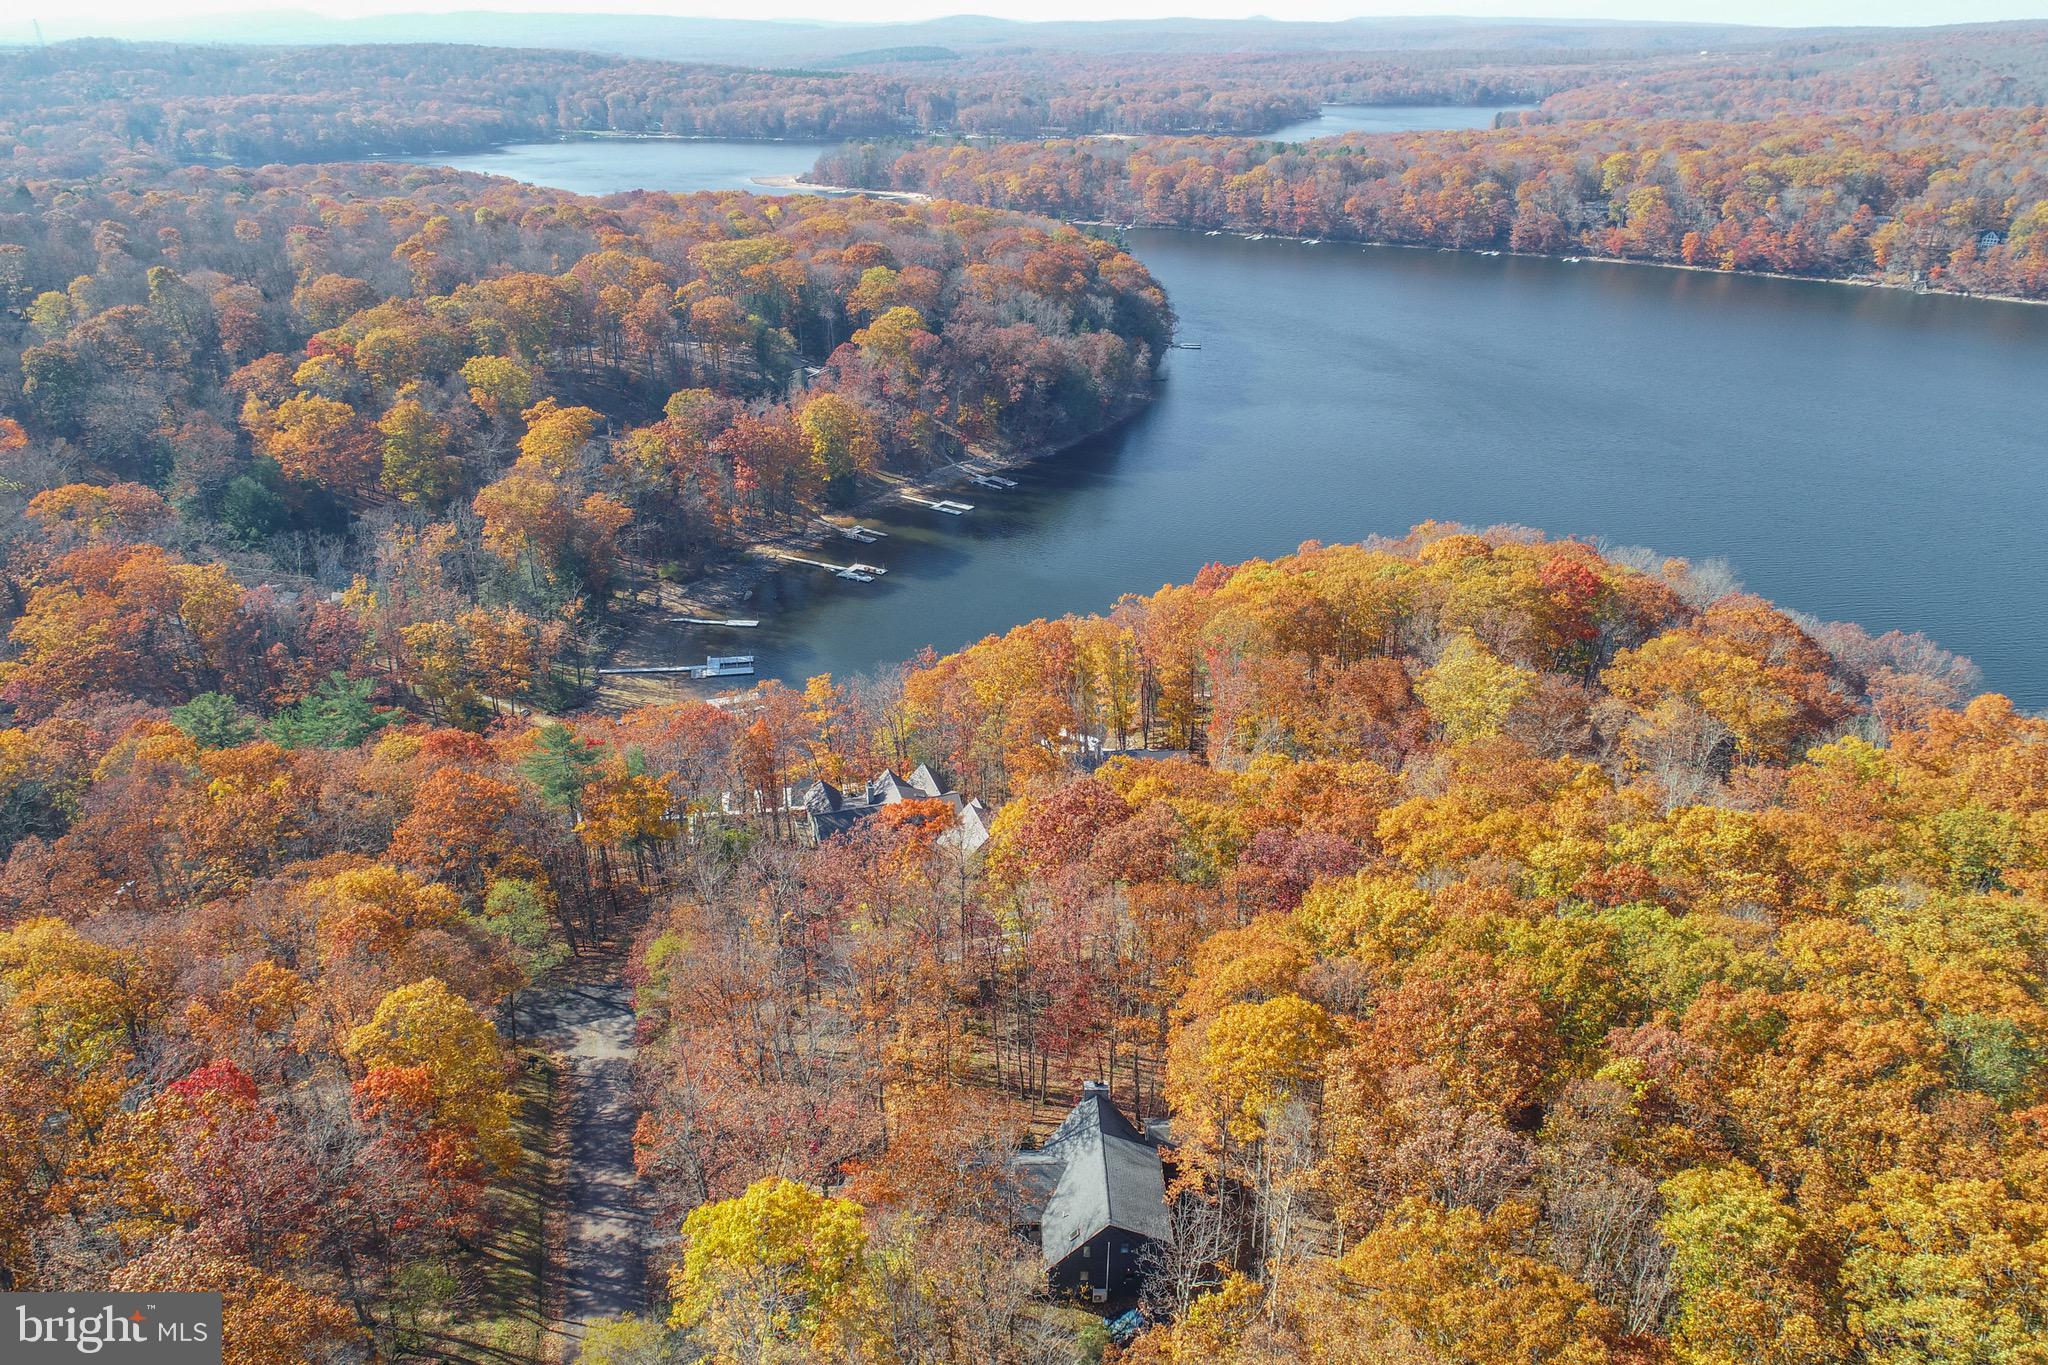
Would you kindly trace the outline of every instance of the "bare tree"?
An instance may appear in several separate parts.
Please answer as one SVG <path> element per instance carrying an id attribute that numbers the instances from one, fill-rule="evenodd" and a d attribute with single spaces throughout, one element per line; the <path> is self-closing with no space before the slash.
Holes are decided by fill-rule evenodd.
<path id="1" fill-rule="evenodd" d="M 1237 1243 L 1221 1201 L 1194 1193 L 1183 1193 L 1171 1206 L 1172 1242 L 1148 1245 L 1139 1262 L 1144 1279 L 1141 1302 L 1145 1316 L 1154 1322 L 1177 1321 L 1201 1293 L 1223 1282 Z"/>

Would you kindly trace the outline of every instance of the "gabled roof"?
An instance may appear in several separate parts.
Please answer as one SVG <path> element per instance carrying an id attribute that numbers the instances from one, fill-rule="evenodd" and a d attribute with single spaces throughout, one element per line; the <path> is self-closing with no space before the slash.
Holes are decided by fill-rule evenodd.
<path id="1" fill-rule="evenodd" d="M 837 811 L 842 807 L 845 799 L 842 792 L 836 787 L 822 779 L 816 779 L 805 788 L 800 798 L 800 804 L 813 812 Z"/>
<path id="2" fill-rule="evenodd" d="M 963 802 L 954 794 L 956 821 L 956 827 L 943 836 L 943 840 L 971 854 L 986 844 L 991 835 L 990 824 L 993 812 L 978 798 Z"/>
<path id="3" fill-rule="evenodd" d="M 1160 1154 L 1114 1105 L 1105 1089 L 1090 1083 L 1079 1102 L 1039 1151 L 1020 1154 L 1012 1166 L 1033 1203 L 1042 1191 L 1045 1199 L 1039 1222 L 1044 1262 L 1049 1266 L 1058 1265 L 1098 1232 L 1111 1227 L 1162 1242 L 1173 1240 Z"/>
<path id="4" fill-rule="evenodd" d="M 960 818 L 958 829 L 948 832 L 948 841 L 971 853 L 987 841 L 990 810 L 978 800 L 969 801 L 957 792 L 944 790 L 928 766 L 921 764 L 906 778 L 886 768 L 849 794 L 820 779 L 809 782 L 793 800 L 809 816 L 814 835 L 821 841 L 846 832 L 887 805 L 914 800 L 944 800 Z"/>

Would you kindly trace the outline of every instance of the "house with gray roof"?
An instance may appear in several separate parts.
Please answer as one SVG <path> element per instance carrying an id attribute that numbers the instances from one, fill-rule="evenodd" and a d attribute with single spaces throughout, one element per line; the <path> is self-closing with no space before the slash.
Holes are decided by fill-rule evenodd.
<path id="1" fill-rule="evenodd" d="M 937 800 L 949 804 L 957 822 L 939 842 L 972 854 L 987 842 L 992 811 L 977 798 L 970 799 L 943 787 L 928 766 L 921 764 L 906 777 L 886 768 L 858 789 L 844 790 L 819 778 L 793 794 L 789 804 L 812 843 L 821 842 L 848 832 L 888 805 L 906 801 Z"/>
<path id="2" fill-rule="evenodd" d="M 1098 1303 L 1135 1294 L 1143 1279 L 1141 1259 L 1149 1246 L 1172 1244 L 1172 1233 L 1160 1147 L 1120 1112 L 1102 1082 L 1089 1082 L 1078 1103 L 1040 1149 L 1016 1154 L 1010 1166 L 1021 1199 L 1021 1222 L 1038 1233 L 1049 1285 L 1055 1292 L 1079 1295 Z"/>

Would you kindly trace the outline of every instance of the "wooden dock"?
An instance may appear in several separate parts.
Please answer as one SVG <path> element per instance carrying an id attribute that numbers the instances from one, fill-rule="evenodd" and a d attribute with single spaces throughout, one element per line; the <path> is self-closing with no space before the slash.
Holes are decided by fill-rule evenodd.
<path id="1" fill-rule="evenodd" d="M 760 626 L 760 620 L 753 618 L 706 618 L 691 616 L 682 616 L 675 618 L 679 623 L 730 628 L 753 628 Z"/>
<path id="2" fill-rule="evenodd" d="M 906 491 L 901 494 L 908 501 L 951 515 L 962 515 L 973 510 L 973 505 L 950 499 L 931 499 Z"/>
<path id="3" fill-rule="evenodd" d="M 845 525 L 820 517 L 819 522 L 844 538 L 863 544 L 873 543 L 889 534 L 885 531 L 853 523 Z"/>
<path id="4" fill-rule="evenodd" d="M 755 671 L 755 656 L 709 656 L 704 664 L 601 667 L 595 671 L 601 675 L 683 675 L 693 679 L 753 675 Z"/>
<path id="5" fill-rule="evenodd" d="M 776 552 L 775 557 L 785 562 L 799 564 L 826 570 L 843 579 L 860 582 L 872 582 L 875 577 L 886 573 L 886 569 L 874 565 L 858 563 L 847 565 L 838 565 L 784 552 Z"/>

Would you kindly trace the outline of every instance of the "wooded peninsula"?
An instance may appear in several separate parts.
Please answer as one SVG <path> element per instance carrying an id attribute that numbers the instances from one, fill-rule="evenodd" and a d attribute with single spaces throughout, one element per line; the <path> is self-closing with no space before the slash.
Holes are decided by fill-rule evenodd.
<path id="1" fill-rule="evenodd" d="M 928 1365 L 2039 1365 L 2048 1358 L 2048 730 L 1926 635 L 1819 621 L 1746 592 L 1725 565 L 1453 522 L 1175 573 L 1180 581 L 854 675 L 622 702 L 596 674 L 661 593 L 943 471 L 1027 461 L 1145 411 L 1175 338 L 1174 308 L 1117 223 L 1637 260 L 2038 299 L 2048 293 L 2048 25 L 1804 32 L 1463 26 L 1370 52 L 1342 25 L 1287 50 L 1220 50 L 1230 36 L 1055 41 L 1014 53 L 897 47 L 800 70 L 477 46 L 62 44 L 0 53 L 0 1291 L 216 1291 L 229 1365 L 360 1365 L 374 1361 Z M 349 160 L 590 133 L 849 139 L 815 178 L 933 197 L 567 192 L 433 166 Z M 1524 105 L 1493 126 L 1275 142 L 1258 136 L 1337 101 Z"/>

